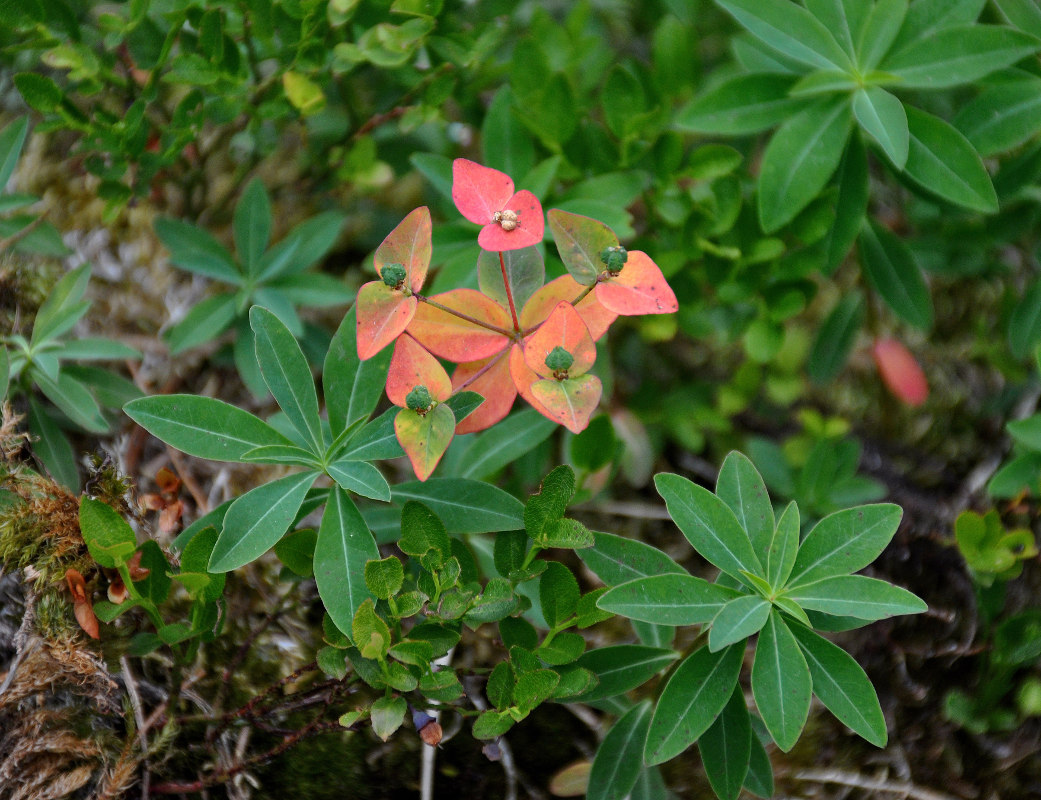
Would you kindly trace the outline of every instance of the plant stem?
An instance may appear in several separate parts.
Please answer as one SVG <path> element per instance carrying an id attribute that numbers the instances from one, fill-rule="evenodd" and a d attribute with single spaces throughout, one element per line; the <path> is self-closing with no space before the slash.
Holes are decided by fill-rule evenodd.
<path id="1" fill-rule="evenodd" d="M 448 307 L 423 295 L 416 294 L 417 299 L 443 311 L 473 324 L 498 333 L 515 340 L 518 334 L 517 332 L 506 329 L 455 310 Z"/>
<path id="2" fill-rule="evenodd" d="M 519 333 L 520 327 L 518 317 L 516 310 L 511 287 L 507 276 L 503 253 L 501 250 L 498 254 L 505 290 L 515 330 Z"/>
<path id="3" fill-rule="evenodd" d="M 453 390 L 452 394 L 454 395 L 467 389 L 473 383 L 496 365 L 510 350 L 511 344 L 495 355 L 490 358 L 489 362 L 482 367 L 473 375 Z"/>

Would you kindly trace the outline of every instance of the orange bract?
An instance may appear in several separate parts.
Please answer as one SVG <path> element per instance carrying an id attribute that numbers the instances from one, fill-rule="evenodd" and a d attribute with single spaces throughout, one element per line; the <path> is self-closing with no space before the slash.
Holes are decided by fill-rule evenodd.
<path id="1" fill-rule="evenodd" d="M 425 386 L 435 400 L 444 401 L 451 395 L 452 389 L 451 381 L 441 364 L 417 342 L 411 336 L 403 335 L 397 340 L 389 369 L 386 388 L 387 397 L 397 406 L 405 407 L 407 394 L 418 386 Z"/>
<path id="2" fill-rule="evenodd" d="M 504 352 L 489 359 L 461 364 L 457 367 L 452 376 L 453 391 L 458 391 L 465 383 L 465 390 L 475 392 L 484 397 L 484 403 L 457 425 L 456 433 L 463 434 L 483 430 L 490 427 L 504 418 L 509 412 L 517 396 L 517 391 L 510 373 L 508 353 Z"/>
<path id="3" fill-rule="evenodd" d="M 582 375 L 590 369 L 596 359 L 596 349 L 588 330 L 580 315 L 568 302 L 560 302 L 539 329 L 524 342 L 524 355 L 528 368 L 543 378 L 552 377 L 552 372 L 545 362 L 547 355 L 556 347 L 561 347 L 575 359 L 568 372 L 573 376 Z"/>
<path id="4" fill-rule="evenodd" d="M 502 350 L 509 343 L 506 335 L 482 326 L 429 303 L 422 303 L 408 327 L 408 332 L 426 347 L 431 353 L 454 362 L 467 362 L 489 357 Z M 510 330 L 512 325 L 508 311 L 480 292 L 464 288 L 433 296 L 430 300 L 447 308 L 504 330 Z"/>
<path id="5" fill-rule="evenodd" d="M 595 287 L 596 298 L 609 310 L 621 315 L 637 315 L 675 313 L 678 309 L 678 303 L 674 293 L 666 281 L 660 269 L 646 254 L 640 251 L 628 251 L 628 261 L 617 275 L 607 273 Z"/>

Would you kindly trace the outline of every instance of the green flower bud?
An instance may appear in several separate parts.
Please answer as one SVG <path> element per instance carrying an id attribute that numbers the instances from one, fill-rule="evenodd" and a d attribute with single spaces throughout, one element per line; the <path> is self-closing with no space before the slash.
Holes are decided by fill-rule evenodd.
<path id="1" fill-rule="evenodd" d="M 609 272 L 616 274 L 620 272 L 627 261 L 628 255 L 626 248 L 619 246 L 605 248 L 600 254 L 600 259 L 606 266 Z"/>
<path id="2" fill-rule="evenodd" d="M 409 392 L 406 397 L 406 406 L 410 409 L 421 413 L 427 411 L 435 401 L 429 391 L 424 385 L 418 385 Z"/>
<path id="3" fill-rule="evenodd" d="M 404 266 L 399 263 L 385 265 L 381 271 L 381 277 L 383 281 L 388 287 L 395 288 L 401 285 L 405 280 L 407 276 L 407 272 Z"/>
<path id="4" fill-rule="evenodd" d="M 545 366 L 552 371 L 558 380 L 566 379 L 568 377 L 567 372 L 574 362 L 573 356 L 561 346 L 556 346 L 545 358 Z"/>

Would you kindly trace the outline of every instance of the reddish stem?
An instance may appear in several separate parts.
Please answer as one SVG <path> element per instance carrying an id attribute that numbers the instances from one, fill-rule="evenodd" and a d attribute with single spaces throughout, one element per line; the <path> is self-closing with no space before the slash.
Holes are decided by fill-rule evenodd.
<path id="1" fill-rule="evenodd" d="M 476 325 L 501 334 L 512 339 L 516 338 L 517 332 L 503 328 L 488 322 L 452 309 L 425 296 L 418 294 L 413 295 L 419 300 L 452 315 Z"/>
<path id="2" fill-rule="evenodd" d="M 508 302 L 515 330 L 520 333 L 520 328 L 518 316 L 515 307 L 511 286 L 507 276 L 503 253 L 501 250 L 498 254 L 499 258 L 502 275 L 504 283 L 504 287 Z"/>
<path id="3" fill-rule="evenodd" d="M 512 343 L 495 355 L 492 356 L 488 363 L 456 388 L 452 392 L 453 395 L 463 391 L 497 364 L 509 351 L 512 346 Z"/>

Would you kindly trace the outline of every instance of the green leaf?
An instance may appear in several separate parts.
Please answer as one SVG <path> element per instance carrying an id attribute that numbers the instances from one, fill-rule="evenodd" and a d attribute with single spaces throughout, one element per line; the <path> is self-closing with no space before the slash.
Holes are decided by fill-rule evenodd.
<path id="1" fill-rule="evenodd" d="M 366 562 L 364 566 L 364 579 L 366 587 L 373 596 L 379 599 L 387 599 L 397 594 L 401 589 L 404 578 L 403 566 L 398 558 L 392 555 L 384 559 L 373 559 Z"/>
<path id="2" fill-rule="evenodd" d="M 880 294 L 890 308 L 901 318 L 910 324 L 926 332 L 933 324 L 933 306 L 928 287 L 910 249 L 905 242 L 890 231 L 872 220 L 863 230 L 860 240 L 860 257 L 864 273 L 872 287 Z"/>
<path id="3" fill-rule="evenodd" d="M 860 136 L 854 133 L 849 139 L 835 177 L 835 184 L 838 188 L 838 195 L 835 201 L 836 219 L 824 239 L 826 257 L 825 266 L 827 272 L 833 271 L 847 255 L 861 228 L 867 207 L 869 192 L 869 178 L 866 151 Z"/>
<path id="4" fill-rule="evenodd" d="M 1019 360 L 1027 359 L 1041 340 L 1041 278 L 1031 284 L 1013 310 L 1008 322 L 1008 338 L 1011 351 L 1014 357 Z"/>
<path id="5" fill-rule="evenodd" d="M 782 751 L 787 752 L 796 744 L 807 719 L 811 702 L 812 682 L 809 668 L 796 640 L 779 613 L 774 610 L 759 635 L 751 675 L 752 690 L 756 705 L 770 735 Z"/>
<path id="6" fill-rule="evenodd" d="M 800 516 L 797 504 L 793 500 L 785 509 L 778 521 L 767 549 L 766 562 L 766 578 L 772 589 L 778 590 L 786 584 L 794 566 L 799 546 L 800 534 Z"/>
<path id="7" fill-rule="evenodd" d="M 385 743 L 393 733 L 401 727 L 407 710 L 407 701 L 402 697 L 381 697 L 374 701 L 370 709 L 370 717 L 374 732 Z"/>
<path id="8" fill-rule="evenodd" d="M 751 73 L 731 77 L 696 98 L 678 113 L 675 122 L 680 129 L 701 133 L 725 135 L 742 135 L 760 132 L 788 119 L 805 101 L 788 97 L 794 80 L 788 75 L 764 73 Z"/>
<path id="9" fill-rule="evenodd" d="M 936 117 L 914 108 L 907 108 L 910 136 L 909 153 L 904 173 L 927 190 L 948 201 L 983 213 L 994 213 L 998 207 L 996 194 L 987 172 L 979 156 L 965 137 L 949 124 Z"/>
<path id="10" fill-rule="evenodd" d="M 242 459 L 244 463 L 258 463 L 296 465 L 321 468 L 321 460 L 310 451 L 295 445 L 266 445 L 249 451 L 243 454 Z"/>
<path id="11" fill-rule="evenodd" d="M 740 645 L 734 645 L 714 653 L 705 648 L 699 649 L 685 659 L 672 674 L 659 697 L 650 725 L 644 757 L 645 763 L 652 765 L 663 763 L 680 754 L 704 733 L 729 700 L 738 679 L 744 648 Z"/>
<path id="12" fill-rule="evenodd" d="M 124 411 L 132 419 L 159 439 L 190 455 L 202 458 L 221 461 L 242 461 L 244 454 L 255 448 L 270 445 L 291 445 L 290 441 L 252 414 L 216 399 L 192 395 L 159 395 L 132 401 L 124 406 Z"/>
<path id="13" fill-rule="evenodd" d="M 751 748 L 748 772 L 745 779 L 744 788 L 756 796 L 763 798 L 771 798 L 774 793 L 773 769 L 772 764 L 764 746 L 756 734 L 751 739 Z"/>
<path id="14" fill-rule="evenodd" d="M 575 474 L 569 465 L 561 465 L 552 470 L 541 482 L 538 491 L 529 498 L 524 511 L 524 526 L 529 536 L 538 543 L 542 537 L 544 529 L 550 524 L 562 518 L 575 492 Z"/>
<path id="15" fill-rule="evenodd" d="M 847 294 L 833 309 L 820 328 L 810 352 L 807 364 L 807 371 L 811 379 L 818 384 L 824 384 L 834 379 L 844 366 L 862 322 L 864 312 L 863 299 L 859 292 L 854 291 Z"/>
<path id="16" fill-rule="evenodd" d="M 908 0 L 879 0 L 869 9 L 857 50 L 858 56 L 857 60 L 859 70 L 864 73 L 874 70 L 889 51 L 897 37 L 908 10 Z"/>
<path id="17" fill-rule="evenodd" d="M 286 97 L 292 106 L 300 111 L 301 115 L 307 117 L 320 111 L 325 107 L 326 99 L 320 86 L 305 75 L 294 71 L 287 71 L 282 74 L 282 82 Z"/>
<path id="18" fill-rule="evenodd" d="M 170 262 L 181 268 L 237 286 L 243 285 L 244 278 L 231 255 L 213 236 L 203 229 L 185 222 L 161 217 L 154 224 L 155 230 L 161 242 L 170 252 Z"/>
<path id="19" fill-rule="evenodd" d="M 560 680 L 560 676 L 557 672 L 547 669 L 538 669 L 528 672 L 524 672 L 519 675 L 514 690 L 514 700 L 517 707 L 523 712 L 528 712 L 543 702 L 551 696 Z"/>
<path id="20" fill-rule="evenodd" d="M 0 401 L 6 400 L 9 385 L 10 373 L 10 362 L 6 346 L 0 345 Z"/>
<path id="21" fill-rule="evenodd" d="M 619 695 L 643 684 L 680 656 L 674 650 L 631 644 L 624 644 L 597 648 L 587 652 L 576 662 L 578 666 L 589 670 L 598 677 L 598 685 L 589 691 L 569 699 L 581 702 L 590 702 Z"/>
<path id="22" fill-rule="evenodd" d="M 125 563 L 137 548 L 136 536 L 124 518 L 103 501 L 84 496 L 80 502 L 79 515 L 80 530 L 91 556 L 99 565 L 109 568 L 115 568 Z"/>
<path id="23" fill-rule="evenodd" d="M 525 409 L 511 415 L 498 424 L 474 438 L 460 458 L 459 477 L 479 479 L 487 477 L 515 461 L 546 439 L 557 427 L 556 423 L 532 409 Z"/>
<path id="24" fill-rule="evenodd" d="M 594 543 L 593 533 L 582 523 L 576 520 L 567 518 L 549 522 L 541 535 L 535 542 L 538 547 L 545 548 L 578 549 L 592 547 Z"/>
<path id="25" fill-rule="evenodd" d="M 463 391 L 454 394 L 443 403 L 452 410 L 456 423 L 461 422 L 483 404 L 484 399 L 479 393 L 471 391 Z"/>
<path id="26" fill-rule="evenodd" d="M 353 302 L 356 295 L 355 291 L 349 288 L 341 279 L 322 273 L 311 271 L 304 274 L 285 275 L 274 278 L 267 286 L 268 290 L 278 293 L 293 305 L 318 308 L 326 308 L 336 306 L 345 306 Z"/>
<path id="27" fill-rule="evenodd" d="M 843 650 L 806 628 L 796 625 L 791 629 L 804 655 L 812 677 L 813 691 L 827 708 L 842 722 L 868 741 L 879 747 L 885 746 L 887 739 L 886 723 L 875 692 L 864 670 Z"/>
<path id="28" fill-rule="evenodd" d="M 36 440 L 32 448 L 47 470 L 56 481 L 71 489 L 77 489 L 79 485 L 79 478 L 76 460 L 71 444 L 43 406 L 30 396 L 29 400 L 28 429 Z"/>
<path id="29" fill-rule="evenodd" d="M 522 529 L 524 508 L 517 499 L 497 487 L 476 480 L 459 478 L 431 478 L 424 482 L 415 481 L 400 484 L 392 488 L 392 496 L 395 503 L 403 503 L 408 500 L 416 500 L 428 506 L 442 521 L 449 532 L 463 534 Z"/>
<path id="30" fill-rule="evenodd" d="M 892 54 L 881 63 L 880 69 L 899 78 L 901 87 L 931 89 L 947 88 L 972 82 L 1000 69 L 1007 67 L 1037 51 L 1041 43 L 1038 39 L 1015 29 L 1002 26 L 972 24 L 944 28 Z"/>
<path id="31" fill-rule="evenodd" d="M 1006 429 L 1014 441 L 1032 450 L 1041 451 L 1041 414 L 1036 414 L 1027 418 L 1009 422 Z"/>
<path id="32" fill-rule="evenodd" d="M 900 507 L 892 504 L 872 504 L 839 511 L 825 517 L 807 534 L 800 547 L 796 562 L 787 585 L 793 588 L 834 576 L 845 575 L 859 571 L 876 559 L 896 533 L 902 514 Z"/>
<path id="33" fill-rule="evenodd" d="M 736 800 L 744 783 L 748 770 L 753 735 L 749 713 L 745 704 L 744 692 L 737 686 L 720 714 L 700 738 L 699 749 L 709 783 L 720 800 Z"/>
<path id="34" fill-rule="evenodd" d="M 785 593 L 805 609 L 818 611 L 839 616 L 850 616 L 862 619 L 877 620 L 899 615 L 920 613 L 927 610 L 926 604 L 909 591 L 881 580 L 859 575 L 840 575 L 804 585 Z"/>
<path id="35" fill-rule="evenodd" d="M 256 355 L 265 381 L 276 401 L 301 435 L 308 437 L 313 451 L 320 455 L 324 449 L 324 444 L 317 397 L 311 372 L 298 342 L 281 320 L 265 308 L 254 306 L 250 311 L 250 323 L 255 335 Z"/>
<path id="36" fill-rule="evenodd" d="M 360 513 L 348 495 L 337 485 L 330 490 L 315 546 L 314 569 L 318 592 L 332 620 L 341 631 L 350 631 L 358 609 L 369 596 L 365 581 L 365 566 L 368 561 L 380 557 L 376 544 Z M 355 641 L 359 648 L 362 643 Z"/>
<path id="37" fill-rule="evenodd" d="M 823 97 L 786 121 L 773 136 L 763 155 L 759 179 L 758 209 L 763 232 L 771 233 L 790 221 L 817 196 L 839 165 L 849 134 L 851 116 L 848 96 Z"/>
<path id="38" fill-rule="evenodd" d="M 854 115 L 861 128 L 875 140 L 898 170 L 902 170 L 906 163 L 909 145 L 909 135 L 906 115 L 903 104 L 894 96 L 879 86 L 870 86 L 856 90 L 853 96 L 853 109 Z"/>
<path id="39" fill-rule="evenodd" d="M 348 444 L 336 458 L 340 461 L 370 461 L 394 458 L 403 455 L 403 451 L 397 439 L 394 424 L 396 416 L 400 409 L 393 406 L 377 418 L 367 423 L 350 438 Z"/>
<path id="40" fill-rule="evenodd" d="M 50 339 L 56 338 L 72 328 L 89 307 L 89 303 L 82 302 L 90 276 L 89 264 L 84 265 L 65 274 L 51 290 L 37 312 L 33 325 L 33 329 L 30 339 L 31 344 L 40 344 Z"/>
<path id="41" fill-rule="evenodd" d="M 280 561 L 293 572 L 302 577 L 307 578 L 312 577 L 314 573 L 314 555 L 317 538 L 317 533 L 312 527 L 291 532 L 280 540 L 274 547 L 275 552 Z"/>
<path id="42" fill-rule="evenodd" d="M 894 47 L 902 49 L 907 43 L 927 37 L 942 29 L 975 22 L 987 0 L 917 0 L 910 5 Z"/>
<path id="43" fill-rule="evenodd" d="M 580 593 L 577 580 L 567 567 L 557 561 L 550 561 L 539 582 L 539 597 L 543 615 L 549 627 L 554 628 L 569 619 L 576 611 Z"/>
<path id="44" fill-rule="evenodd" d="M 525 132 L 513 112 L 514 96 L 509 84 L 502 86 L 495 94 L 484 117 L 481 132 L 481 138 L 483 158 L 482 164 L 486 166 L 516 177 L 523 176 L 529 172 L 534 164 L 535 150 L 533 141 Z"/>
<path id="45" fill-rule="evenodd" d="M 707 582 L 703 579 L 685 574 L 659 574 L 635 579 L 614 587 L 601 597 L 597 604 L 599 608 L 632 619 L 667 625 L 690 625 L 710 622 L 727 603 L 739 597 L 739 593 L 731 588 Z"/>
<path id="46" fill-rule="evenodd" d="M 715 652 L 736 642 L 742 641 L 760 630 L 769 616 L 771 606 L 769 601 L 757 595 L 751 596 L 746 595 L 728 601 L 713 619 L 709 633 L 708 646 L 711 652 Z"/>
<path id="47" fill-rule="evenodd" d="M 366 361 L 361 361 L 357 354 L 356 331 L 356 310 L 353 306 L 341 323 L 329 346 L 322 375 L 325 404 L 334 437 L 357 422 L 369 417 L 376 407 L 384 389 L 393 348 L 387 348 Z"/>
<path id="48" fill-rule="evenodd" d="M 272 222 L 270 200 L 263 184 L 259 178 L 253 178 L 247 186 L 236 207 L 233 220 L 233 230 L 236 248 L 248 275 L 257 275 L 261 257 L 266 250 L 269 242 Z"/>
<path id="49" fill-rule="evenodd" d="M 7 124 L 0 132 L 0 192 L 5 190 L 16 166 L 27 136 L 29 123 L 28 116 L 22 116 Z"/>
<path id="50" fill-rule="evenodd" d="M 764 553 L 773 536 L 775 523 L 772 505 L 764 481 L 750 460 L 740 452 L 732 451 L 725 458 L 717 479 L 716 493 L 734 512 L 739 522 L 750 538 L 755 552 Z"/>
<path id="51" fill-rule="evenodd" d="M 845 51 L 852 56 L 856 51 L 856 45 L 870 9 L 869 5 L 859 0 L 804 0 L 804 4 L 809 12 L 828 29 Z"/>
<path id="52" fill-rule="evenodd" d="M 292 276 L 303 272 L 321 260 L 336 243 L 345 219 L 341 212 L 328 211 L 306 220 L 295 226 L 286 236 L 263 255 L 259 268 L 259 281 L 266 281 L 276 276 Z"/>
<path id="53" fill-rule="evenodd" d="M 637 540 L 602 532 L 594 532 L 594 547 L 579 551 L 578 555 L 589 568 L 608 586 L 616 586 L 638 578 L 660 575 L 664 573 L 678 573 L 686 576 L 686 571 L 664 553 L 653 547 Z"/>
<path id="54" fill-rule="evenodd" d="M 825 26 L 805 9 L 784 0 L 716 0 L 718 4 L 728 12 L 744 27 L 768 46 L 801 63 L 821 69 L 852 69 L 852 62 Z"/>
<path id="55" fill-rule="evenodd" d="M 477 264 L 477 277 L 480 291 L 505 308 L 509 308 L 508 285 L 513 301 L 514 307 L 518 314 L 528 300 L 545 283 L 545 265 L 540 251 L 535 245 L 504 252 L 480 251 Z M 503 271 L 505 267 L 506 281 L 503 280 Z"/>
<path id="56" fill-rule="evenodd" d="M 985 88 L 977 97 L 962 107 L 951 124 L 965 135 L 968 141 L 981 156 L 987 157 L 1013 149 L 1035 136 L 1041 129 L 1041 79 L 1031 76 L 1026 78 Z"/>
<path id="57" fill-rule="evenodd" d="M 76 424 L 91 432 L 100 433 L 109 431 L 109 425 L 102 415 L 97 402 L 85 386 L 65 372 L 59 373 L 56 381 L 42 370 L 33 365 L 30 369 L 32 379 L 48 399 L 64 414 Z"/>
<path id="58" fill-rule="evenodd" d="M 328 466 L 327 472 L 342 488 L 368 498 L 387 502 L 391 502 L 391 489 L 386 479 L 378 469 L 370 463 L 361 461 L 341 461 Z"/>
<path id="59" fill-rule="evenodd" d="M 660 495 L 665 499 L 667 508 L 676 525 L 696 550 L 712 564 L 738 580 L 744 581 L 742 571 L 762 576 L 762 569 L 747 533 L 743 530 L 734 513 L 723 501 L 706 489 L 678 475 L 667 473 L 655 475 L 655 485 Z"/>
<path id="60" fill-rule="evenodd" d="M 1031 0 L 994 0 L 993 4 L 1004 19 L 1021 30 L 1036 35 L 1041 31 L 1041 8 Z"/>
<path id="61" fill-rule="evenodd" d="M 571 276 L 579 283 L 587 286 L 593 284 L 604 267 L 599 255 L 607 248 L 618 246 L 619 242 L 618 238 L 608 226 L 598 220 L 557 208 L 549 211 L 547 215 L 548 223 L 561 259 Z"/>
<path id="62" fill-rule="evenodd" d="M 134 581 L 136 587 L 143 597 L 157 606 L 165 602 L 169 594 L 171 586 L 170 565 L 158 543 L 153 540 L 146 540 L 140 547 L 140 567 L 149 570 L 149 574 L 140 580 Z M 204 579 L 203 589 L 209 582 L 209 576 L 200 574 L 199 578 Z"/>
<path id="63" fill-rule="evenodd" d="M 613 725 L 598 748 L 590 771 L 586 796 L 587 800 L 625 800 L 635 785 L 643 766 L 643 753 L 651 717 L 651 704 L 646 700 L 634 706 Z"/>
<path id="64" fill-rule="evenodd" d="M 97 337 L 84 337 L 62 343 L 61 359 L 73 359 L 83 361 L 102 360 L 139 359 L 141 356 L 140 352 L 116 340 Z"/>
<path id="65" fill-rule="evenodd" d="M 398 545 L 402 552 L 417 557 L 422 556 L 432 549 L 436 550 L 444 559 L 451 555 L 451 543 L 445 526 L 436 514 L 421 502 L 406 501 L 401 512 L 401 534 Z"/>
<path id="66" fill-rule="evenodd" d="M 35 110 L 45 114 L 57 110 L 64 100 L 64 95 L 57 83 L 48 77 L 37 73 L 23 72 L 14 74 L 14 85 L 27 105 Z"/>
<path id="67" fill-rule="evenodd" d="M 235 499 L 225 515 L 223 528 L 212 553 L 209 566 L 210 572 L 228 572 L 251 562 L 267 551 L 284 535 L 296 516 L 307 492 L 318 475 L 314 472 L 301 472 L 260 486 Z"/>

